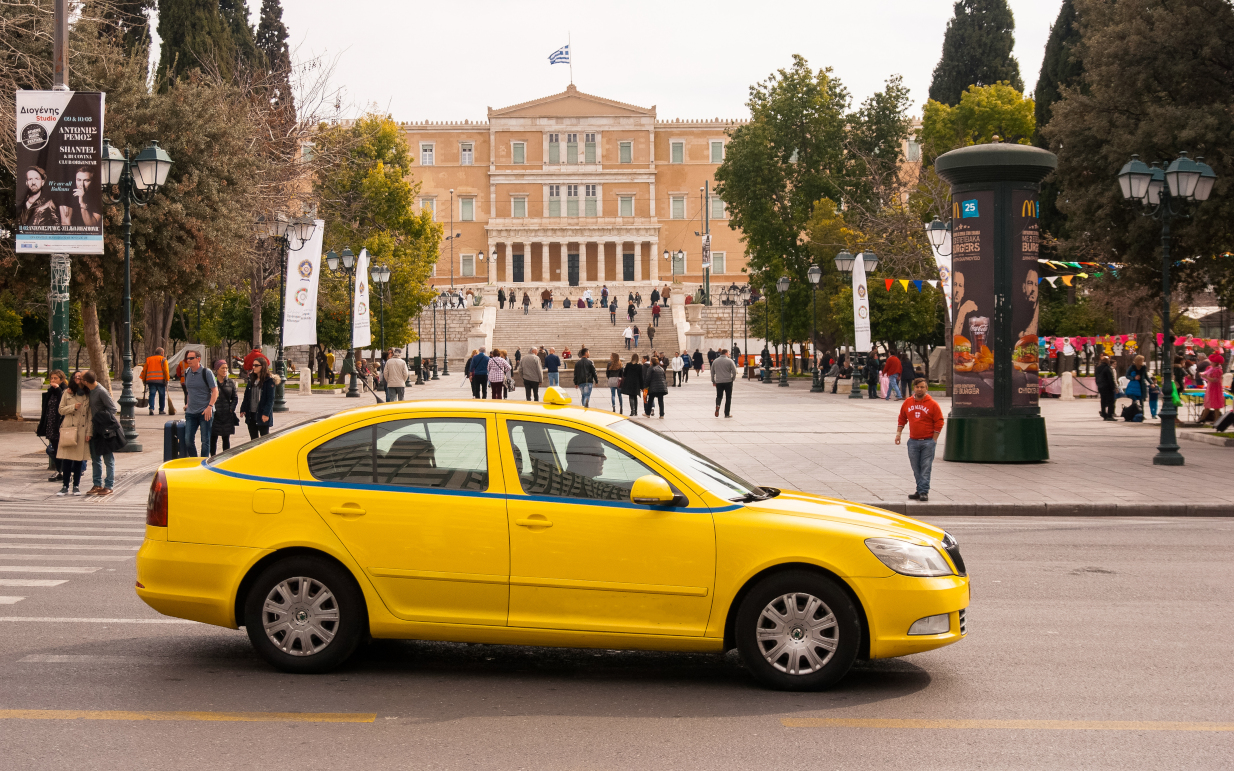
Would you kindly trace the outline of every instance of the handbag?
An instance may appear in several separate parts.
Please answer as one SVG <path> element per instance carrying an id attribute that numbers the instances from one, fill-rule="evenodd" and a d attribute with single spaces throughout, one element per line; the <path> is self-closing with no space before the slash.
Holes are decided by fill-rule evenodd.
<path id="1" fill-rule="evenodd" d="M 97 437 L 101 445 L 108 451 L 113 453 L 122 450 L 127 444 L 127 440 L 124 435 L 121 425 L 114 415 L 111 416 L 110 424 L 104 427 Z"/>

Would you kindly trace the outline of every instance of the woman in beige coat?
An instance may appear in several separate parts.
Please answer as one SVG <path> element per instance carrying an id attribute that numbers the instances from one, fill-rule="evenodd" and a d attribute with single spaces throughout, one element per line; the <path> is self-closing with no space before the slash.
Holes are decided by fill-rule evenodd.
<path id="1" fill-rule="evenodd" d="M 70 378 L 59 405 L 58 409 L 63 418 L 56 458 L 61 465 L 61 470 L 64 480 L 64 485 L 57 495 L 63 496 L 69 494 L 71 476 L 72 479 L 72 495 L 82 495 L 80 488 L 80 480 L 87 451 L 87 434 L 90 423 L 88 406 L 89 400 L 89 391 L 84 384 L 80 372 L 75 372 Z"/>

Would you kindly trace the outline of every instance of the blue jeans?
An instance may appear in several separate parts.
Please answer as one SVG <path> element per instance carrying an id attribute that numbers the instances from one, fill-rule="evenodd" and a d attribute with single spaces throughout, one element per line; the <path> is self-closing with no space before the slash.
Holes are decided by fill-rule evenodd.
<path id="1" fill-rule="evenodd" d="M 195 443 L 195 437 L 199 427 L 201 434 L 201 445 L 203 453 L 208 455 L 212 428 L 212 420 L 205 420 L 202 413 L 185 413 L 186 432 L 185 430 L 187 450 L 183 451 L 183 457 L 193 457 L 198 455 Z"/>
<path id="2" fill-rule="evenodd" d="M 928 494 L 929 490 L 932 466 L 936 448 L 936 442 L 932 439 L 910 439 L 907 443 L 908 456 L 916 483 L 916 492 L 920 495 Z"/>
<path id="3" fill-rule="evenodd" d="M 1158 407 L 1159 395 L 1150 392 L 1149 397 L 1149 404 L 1151 413 L 1151 417 L 1155 418 L 1157 417 Z"/>
<path id="4" fill-rule="evenodd" d="M 153 416 L 155 408 L 155 396 L 158 395 L 159 405 L 158 410 L 159 414 L 163 414 L 165 410 L 166 396 L 166 382 L 151 382 L 147 383 L 149 412 Z"/>
<path id="5" fill-rule="evenodd" d="M 900 379 L 898 375 L 889 376 L 889 386 L 887 396 L 883 398 L 890 400 L 893 393 L 897 400 L 902 398 L 900 390 Z"/>
<path id="6" fill-rule="evenodd" d="M 589 383 L 579 384 L 578 388 L 580 392 L 580 398 L 583 407 L 589 407 L 589 403 L 593 389 L 594 384 Z"/>
<path id="7" fill-rule="evenodd" d="M 110 451 L 99 453 L 91 442 L 90 449 L 92 464 L 92 479 L 94 487 L 103 487 L 110 489 L 114 486 L 115 474 L 115 467 L 114 454 Z M 104 480 L 103 469 L 104 462 L 106 466 L 106 477 Z"/>
<path id="8" fill-rule="evenodd" d="M 559 372 L 547 372 L 549 386 L 559 386 Z"/>
<path id="9" fill-rule="evenodd" d="M 610 387 L 610 394 L 612 402 L 612 412 L 621 412 L 622 400 L 622 395 L 619 387 Z"/>

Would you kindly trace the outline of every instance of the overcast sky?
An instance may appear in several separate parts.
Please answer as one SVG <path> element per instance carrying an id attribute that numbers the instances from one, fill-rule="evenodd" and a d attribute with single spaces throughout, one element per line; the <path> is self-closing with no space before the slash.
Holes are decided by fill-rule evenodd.
<path id="1" fill-rule="evenodd" d="M 941 47 L 947 20 L 953 15 L 952 0 L 740 0 L 669 0 L 577 3 L 501 0 L 472 0 L 466 3 L 397 0 L 282 0 L 293 51 L 301 58 L 323 54 L 338 58 L 334 80 L 355 112 L 373 106 L 399 120 L 485 120 L 487 107 L 502 107 L 559 92 L 569 83 L 569 67 L 548 64 L 548 55 L 571 40 L 574 83 L 582 91 L 641 106 L 656 105 L 659 118 L 745 118 L 749 86 L 790 63 L 792 53 L 803 54 L 813 67 L 831 66 L 853 96 L 854 105 L 881 88 L 889 75 L 902 74 L 919 115 Z M 1009 0 L 1016 20 L 1016 55 L 1029 94 L 1035 86 L 1049 29 L 1062 0 Z M 248 0 L 255 20 L 261 0 Z"/>

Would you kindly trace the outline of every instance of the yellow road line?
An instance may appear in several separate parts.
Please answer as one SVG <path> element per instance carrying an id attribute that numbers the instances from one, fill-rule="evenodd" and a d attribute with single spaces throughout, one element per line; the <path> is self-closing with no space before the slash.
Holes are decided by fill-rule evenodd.
<path id="1" fill-rule="evenodd" d="M 316 713 L 161 711 L 75 710 L 0 710 L 0 719 L 20 720 L 91 720 L 132 721 L 193 721 L 216 722 L 304 722 L 327 723 L 374 723 L 376 717 L 375 713 Z"/>
<path id="2" fill-rule="evenodd" d="M 1141 731 L 1210 732 L 1234 732 L 1234 723 L 1202 722 L 1142 721 L 1026 720 L 940 719 L 861 719 L 839 718 L 786 718 L 781 721 L 784 726 L 790 728 L 871 728 L 951 730 L 956 729 L 1066 730 Z"/>

